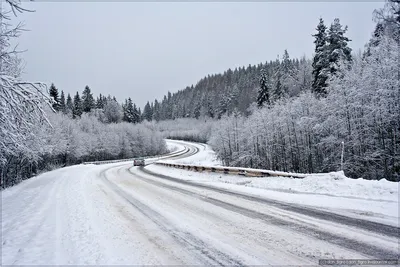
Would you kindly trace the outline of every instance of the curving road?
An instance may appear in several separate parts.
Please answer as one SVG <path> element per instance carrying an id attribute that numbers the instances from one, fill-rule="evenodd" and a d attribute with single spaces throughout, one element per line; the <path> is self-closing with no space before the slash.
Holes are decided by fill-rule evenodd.
<path id="1" fill-rule="evenodd" d="M 347 217 L 329 212 L 230 191 L 213 186 L 175 178 L 167 173 L 154 173 L 146 167 L 134 167 L 130 164 L 121 163 L 98 166 L 77 166 L 63 169 L 22 184 L 16 189 L 3 193 L 2 222 L 3 245 L 2 250 L 2 264 L 99 264 L 228 265 L 317 265 L 319 259 L 391 259 L 398 258 L 399 227 Z M 185 143 L 179 151 L 164 157 L 171 160 L 195 155 L 202 146 Z M 145 160 L 150 165 L 155 160 Z"/>

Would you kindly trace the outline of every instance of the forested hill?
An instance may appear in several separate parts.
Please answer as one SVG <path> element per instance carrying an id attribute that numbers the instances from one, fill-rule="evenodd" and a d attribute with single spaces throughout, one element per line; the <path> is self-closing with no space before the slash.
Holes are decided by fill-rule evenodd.
<path id="1" fill-rule="evenodd" d="M 282 51 L 282 55 L 271 61 L 234 69 L 229 69 L 222 74 L 209 75 L 203 78 L 194 86 L 188 87 L 173 94 L 169 93 L 160 101 L 156 100 L 151 103 L 147 103 L 143 111 L 143 119 L 155 121 L 188 117 L 197 118 L 205 116 L 213 118 L 220 118 L 224 115 L 230 115 L 234 112 L 244 115 L 249 115 L 249 108 L 255 101 L 261 106 L 266 101 L 270 104 L 282 98 L 289 98 L 296 96 L 305 91 L 313 91 L 317 93 L 325 88 L 329 74 L 336 72 L 336 67 L 329 68 L 343 60 L 351 60 L 351 49 L 348 45 L 349 40 L 346 36 L 347 26 L 341 26 L 339 19 L 335 19 L 330 25 L 326 26 L 321 18 L 318 25 L 316 24 L 316 34 L 313 35 L 315 39 L 315 54 L 313 59 L 308 59 L 304 56 L 300 59 L 291 59 L 289 53 L 286 49 Z"/>
<path id="2" fill-rule="evenodd" d="M 187 117 L 196 118 L 203 116 L 218 118 L 225 114 L 230 115 L 235 109 L 245 115 L 250 105 L 256 101 L 261 70 L 264 69 L 268 72 L 271 80 L 274 91 L 284 90 L 283 87 L 287 87 L 289 95 L 298 95 L 300 91 L 306 88 L 310 88 L 312 77 L 311 61 L 304 58 L 300 59 L 290 59 L 289 54 L 285 49 L 282 57 L 275 60 L 245 67 L 240 67 L 233 70 L 229 69 L 222 74 L 209 75 L 203 78 L 194 86 L 189 86 L 172 94 L 170 92 L 160 101 L 156 100 L 152 103 L 147 103 L 143 111 L 143 115 L 145 119 L 163 120 Z"/>

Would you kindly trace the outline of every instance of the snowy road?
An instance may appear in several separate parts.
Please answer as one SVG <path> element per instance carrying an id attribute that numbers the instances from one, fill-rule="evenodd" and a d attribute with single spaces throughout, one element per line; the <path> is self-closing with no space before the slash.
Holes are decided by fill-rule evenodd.
<path id="1" fill-rule="evenodd" d="M 399 257 L 399 227 L 345 216 L 323 210 L 236 192 L 212 185 L 171 177 L 171 173 L 156 173 L 148 167 L 134 167 L 126 163 L 99 165 L 81 165 L 60 169 L 26 181 L 19 185 L 2 192 L 2 264 L 124 264 L 139 265 L 143 264 L 184 265 L 195 264 L 212 265 L 318 265 L 318 259 L 393 259 Z M 194 156 L 202 147 L 186 144 L 185 154 L 174 159 Z"/>

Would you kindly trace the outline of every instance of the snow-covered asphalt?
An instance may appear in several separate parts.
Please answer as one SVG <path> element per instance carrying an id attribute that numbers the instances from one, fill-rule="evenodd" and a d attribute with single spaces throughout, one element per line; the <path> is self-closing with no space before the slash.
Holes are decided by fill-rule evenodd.
<path id="1" fill-rule="evenodd" d="M 25 264 L 87 264 L 106 265 L 110 264 L 151 265 L 318 265 L 318 259 L 393 259 L 399 257 L 399 227 L 342 215 L 324 210 L 236 192 L 216 185 L 173 177 L 174 172 L 167 169 L 161 173 L 147 167 L 134 167 L 126 162 L 102 165 L 82 165 L 65 168 L 43 174 L 2 192 L 2 265 Z M 175 161 L 190 156 L 195 157 L 201 146 L 185 144 L 185 154 L 174 157 Z M 181 150 L 183 144 L 175 143 Z"/>

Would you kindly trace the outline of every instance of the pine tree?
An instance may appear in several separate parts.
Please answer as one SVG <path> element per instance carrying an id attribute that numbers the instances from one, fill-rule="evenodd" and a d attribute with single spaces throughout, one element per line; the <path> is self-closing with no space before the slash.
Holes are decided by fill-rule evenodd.
<path id="1" fill-rule="evenodd" d="M 127 104 L 127 99 L 125 99 L 125 101 L 122 105 L 123 114 L 122 121 L 127 122 L 128 122 L 129 118 L 128 120 L 127 108 L 126 110 Z"/>
<path id="2" fill-rule="evenodd" d="M 200 102 L 197 102 L 194 107 L 194 116 L 197 120 L 200 116 L 200 112 L 201 108 Z"/>
<path id="3" fill-rule="evenodd" d="M 59 106 L 60 111 L 64 113 L 65 115 L 66 111 L 66 103 L 65 96 L 63 91 L 61 91 L 60 104 L 60 108 Z"/>
<path id="4" fill-rule="evenodd" d="M 50 96 L 54 102 L 53 102 L 52 106 L 54 110 L 59 111 L 60 107 L 59 101 L 60 102 L 58 89 L 57 89 L 53 83 L 52 83 L 50 87 L 49 92 Z"/>
<path id="5" fill-rule="evenodd" d="M 297 90 L 296 86 L 298 83 L 297 79 L 299 66 L 299 61 L 292 61 L 290 58 L 288 51 L 285 48 L 283 56 L 282 61 L 279 68 L 280 74 L 279 78 L 282 85 L 282 91 L 284 96 L 291 96 L 296 93 L 295 91 Z"/>
<path id="6" fill-rule="evenodd" d="M 336 18 L 329 28 L 328 33 L 327 41 L 328 41 L 327 51 L 329 60 L 329 70 L 331 75 L 335 75 L 339 69 L 338 64 L 342 62 L 351 62 L 352 59 L 351 54 L 352 49 L 348 46 L 348 42 L 351 41 L 345 34 L 347 30 L 347 25 L 343 29 L 338 18 Z"/>
<path id="7" fill-rule="evenodd" d="M 138 123 L 142 122 L 143 118 L 142 117 L 142 112 L 139 106 L 138 111 Z"/>
<path id="8" fill-rule="evenodd" d="M 327 40 L 326 27 L 322 18 L 321 17 L 319 23 L 316 29 L 317 33 L 312 37 L 315 37 L 314 44 L 315 42 L 315 53 L 312 64 L 313 70 L 312 75 L 313 73 L 312 91 L 318 96 L 325 96 L 327 92 L 326 90 L 327 84 L 328 75 L 327 71 L 329 66 L 329 59 L 327 53 Z"/>
<path id="9" fill-rule="evenodd" d="M 157 98 L 154 103 L 154 106 L 153 119 L 157 121 L 157 122 L 160 121 L 160 105 L 158 101 L 157 102 Z"/>
<path id="10" fill-rule="evenodd" d="M 281 75 L 282 74 L 278 73 L 276 80 L 275 88 L 273 98 L 276 100 L 281 99 L 285 94 L 286 96 L 286 87 L 285 89 L 281 82 Z"/>
<path id="11" fill-rule="evenodd" d="M 135 118 L 134 111 L 135 113 L 133 103 L 131 98 L 127 98 L 129 99 L 125 100 L 125 105 L 124 103 L 123 110 L 124 114 L 123 117 L 123 121 L 130 122 L 128 123 L 133 123 L 135 122 L 134 120 Z"/>
<path id="12" fill-rule="evenodd" d="M 371 39 L 370 39 L 368 44 L 366 45 L 366 49 L 363 54 L 363 59 L 370 56 L 371 54 L 371 48 L 376 47 L 378 46 L 384 33 L 385 29 L 383 23 L 380 22 L 379 21 L 375 27 L 375 29 Z"/>
<path id="13" fill-rule="evenodd" d="M 208 97 L 207 100 L 206 104 L 207 116 L 211 117 L 209 118 L 214 118 L 215 114 L 213 106 L 211 97 Z"/>
<path id="14" fill-rule="evenodd" d="M 224 95 L 223 94 L 218 104 L 217 112 L 217 116 L 219 120 L 223 115 L 227 113 L 228 109 L 229 101 L 228 97 Z"/>
<path id="15" fill-rule="evenodd" d="M 89 87 L 87 86 L 86 86 L 82 94 L 82 106 L 83 112 L 90 112 L 95 106 L 95 102 L 93 96 Z"/>
<path id="16" fill-rule="evenodd" d="M 66 113 L 68 114 L 72 114 L 73 112 L 74 105 L 71 97 L 69 93 L 68 93 L 67 97 L 66 106 Z"/>
<path id="17" fill-rule="evenodd" d="M 267 73 L 265 69 L 264 68 L 261 72 L 261 76 L 259 82 L 260 87 L 259 87 L 257 99 L 257 105 L 260 107 L 264 105 L 265 104 L 269 105 L 270 103 L 270 91 L 268 77 Z"/>
<path id="18" fill-rule="evenodd" d="M 99 109 L 104 109 L 105 101 L 105 99 L 103 95 L 101 94 L 100 94 L 96 101 L 96 108 Z"/>
<path id="19" fill-rule="evenodd" d="M 142 116 L 142 118 L 147 120 L 150 121 L 152 120 L 152 113 L 151 106 L 149 102 L 148 101 L 144 108 Z"/>
<path id="20" fill-rule="evenodd" d="M 73 113 L 73 118 L 76 118 L 81 116 L 83 112 L 82 106 L 82 102 L 78 92 L 77 92 L 74 98 L 73 105 L 73 110 L 72 115 Z"/>
<path id="21" fill-rule="evenodd" d="M 138 111 L 136 104 L 134 104 L 133 109 L 133 123 L 140 123 L 140 118 L 141 116 L 140 112 L 140 108 Z"/>

